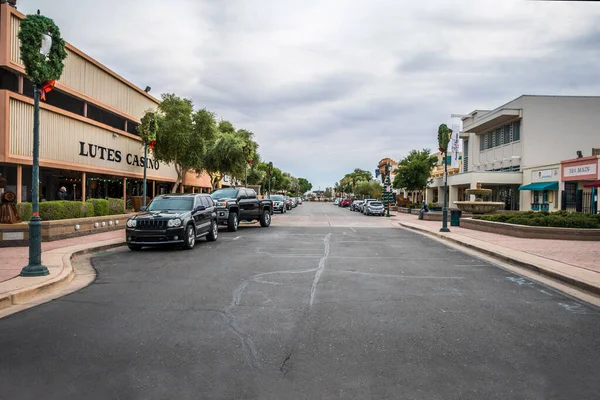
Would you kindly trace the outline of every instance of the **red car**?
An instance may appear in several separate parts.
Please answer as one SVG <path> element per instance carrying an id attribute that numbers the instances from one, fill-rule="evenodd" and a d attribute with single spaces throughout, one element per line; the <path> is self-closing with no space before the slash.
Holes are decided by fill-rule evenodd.
<path id="1" fill-rule="evenodd" d="M 349 207 L 351 204 L 352 203 L 351 200 L 347 199 L 344 199 L 342 202 L 342 207 Z"/>

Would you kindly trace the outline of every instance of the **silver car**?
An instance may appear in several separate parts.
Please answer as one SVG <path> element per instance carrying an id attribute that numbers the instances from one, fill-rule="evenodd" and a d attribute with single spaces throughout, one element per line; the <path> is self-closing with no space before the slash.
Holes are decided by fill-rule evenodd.
<path id="1" fill-rule="evenodd" d="M 364 214 L 366 214 L 366 206 L 371 202 L 378 201 L 375 199 L 366 199 L 359 207 L 360 211 Z"/>
<path id="2" fill-rule="evenodd" d="M 366 204 L 365 209 L 365 214 L 368 215 L 378 215 L 383 216 L 385 212 L 385 209 L 384 204 L 378 201 L 373 201 Z"/>

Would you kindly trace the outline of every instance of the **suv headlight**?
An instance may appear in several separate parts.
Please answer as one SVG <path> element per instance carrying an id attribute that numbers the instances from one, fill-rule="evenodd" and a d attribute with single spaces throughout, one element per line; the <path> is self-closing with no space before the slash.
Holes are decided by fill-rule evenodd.
<path id="1" fill-rule="evenodd" d="M 136 227 L 137 221 L 138 220 L 133 219 L 129 219 L 126 224 L 128 228 L 129 227 L 132 228 Z"/>
<path id="2" fill-rule="evenodd" d="M 224 201 L 220 202 L 217 202 L 217 206 L 220 207 L 226 207 L 227 203 Z"/>
<path id="3" fill-rule="evenodd" d="M 181 226 L 182 220 L 178 218 L 174 219 L 168 220 L 167 225 L 169 227 L 177 227 Z"/>

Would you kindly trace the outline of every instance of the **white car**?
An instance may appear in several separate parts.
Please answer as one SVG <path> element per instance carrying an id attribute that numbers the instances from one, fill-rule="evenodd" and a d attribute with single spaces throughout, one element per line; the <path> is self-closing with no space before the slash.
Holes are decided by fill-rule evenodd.
<path id="1" fill-rule="evenodd" d="M 378 201 L 373 201 L 366 204 L 365 209 L 365 214 L 368 215 L 378 215 L 383 216 L 385 212 L 385 209 L 384 204 Z"/>
<path id="2" fill-rule="evenodd" d="M 335 205 L 339 205 L 339 204 L 341 200 L 342 199 L 337 198 L 335 199 L 333 204 Z"/>

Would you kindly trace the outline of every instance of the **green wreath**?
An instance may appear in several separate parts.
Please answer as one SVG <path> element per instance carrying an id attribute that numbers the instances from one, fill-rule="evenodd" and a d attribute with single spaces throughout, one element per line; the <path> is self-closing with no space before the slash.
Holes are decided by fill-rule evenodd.
<path id="1" fill-rule="evenodd" d="M 20 23 L 20 30 L 18 36 L 21 42 L 21 58 L 25 66 L 26 73 L 34 84 L 41 85 L 45 82 L 59 79 L 62 74 L 64 66 L 63 61 L 67 55 L 65 48 L 65 42 L 61 37 L 59 28 L 54 24 L 53 20 L 41 15 L 29 15 Z M 43 34 L 48 34 L 52 39 L 51 47 L 47 58 L 40 53 Z"/>
<path id="2" fill-rule="evenodd" d="M 445 154 L 447 153 L 448 145 L 450 141 L 450 136 L 452 131 L 448 128 L 446 124 L 441 124 L 438 130 L 438 148 L 441 153 Z"/>

